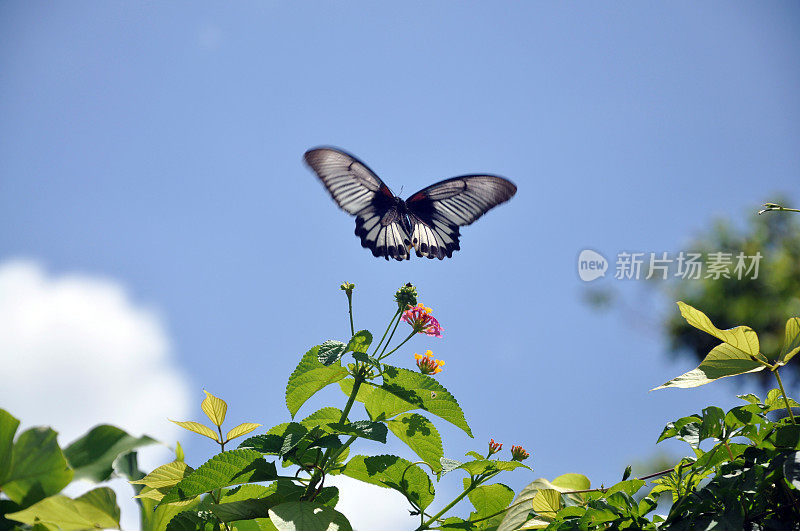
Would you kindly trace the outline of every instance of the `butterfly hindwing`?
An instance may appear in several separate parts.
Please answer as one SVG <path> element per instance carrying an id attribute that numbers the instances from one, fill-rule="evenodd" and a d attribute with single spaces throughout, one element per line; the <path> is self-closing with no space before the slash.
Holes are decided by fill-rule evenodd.
<path id="1" fill-rule="evenodd" d="M 374 256 L 401 260 L 409 258 L 408 247 L 409 236 L 403 226 L 402 213 L 398 211 L 399 200 L 372 170 L 352 155 L 332 148 L 320 148 L 307 151 L 304 157 L 308 165 L 312 168 L 337 204 L 345 211 L 356 216 L 356 225 L 355 234 L 360 237 L 362 246 L 370 249 Z"/>
<path id="2" fill-rule="evenodd" d="M 453 252 L 460 249 L 459 238 L 459 227 L 471 224 L 492 208 L 510 199 L 516 192 L 516 186 L 505 178 L 489 175 L 466 175 L 445 180 L 430 186 L 412 195 L 406 202 L 411 228 L 411 243 L 415 249 L 417 256 L 442 259 L 446 257 L 451 257 Z"/>

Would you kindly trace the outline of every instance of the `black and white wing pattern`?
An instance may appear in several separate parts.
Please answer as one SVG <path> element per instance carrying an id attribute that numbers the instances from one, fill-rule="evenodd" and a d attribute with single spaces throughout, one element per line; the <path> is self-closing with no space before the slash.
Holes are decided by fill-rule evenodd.
<path id="1" fill-rule="evenodd" d="M 318 148 L 307 151 L 304 156 L 306 162 L 316 174 L 340 208 L 346 212 L 356 216 L 356 225 L 355 234 L 360 237 L 362 246 L 371 250 L 374 256 L 402 260 L 409 258 L 410 243 L 402 200 L 396 197 L 374 172 L 352 155 L 333 148 Z"/>
<path id="2" fill-rule="evenodd" d="M 516 186 L 511 182 L 501 177 L 489 175 L 467 175 L 448 179 L 425 188 L 414 194 L 405 201 L 410 222 L 411 242 L 418 256 L 441 260 L 445 257 L 451 257 L 453 252 L 460 249 L 459 238 L 459 227 L 471 224 L 492 208 L 510 199 L 516 192 Z"/>

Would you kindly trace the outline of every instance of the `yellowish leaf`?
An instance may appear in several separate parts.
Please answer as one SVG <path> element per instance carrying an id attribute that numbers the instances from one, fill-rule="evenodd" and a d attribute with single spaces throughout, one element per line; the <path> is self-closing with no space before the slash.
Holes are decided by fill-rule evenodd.
<path id="1" fill-rule="evenodd" d="M 179 421 L 175 421 L 170 419 L 170 421 L 188 430 L 193 432 L 210 438 L 218 442 L 220 442 L 216 433 L 212 430 L 206 426 L 196 422 L 189 421 L 183 422 Z"/>
<path id="2" fill-rule="evenodd" d="M 253 423 L 242 423 L 229 431 L 226 436 L 226 442 L 236 438 L 251 432 L 257 428 L 261 426 L 261 424 Z"/>
<path id="3" fill-rule="evenodd" d="M 225 419 L 227 410 L 227 405 L 225 401 L 215 396 L 204 390 L 206 397 L 201 404 L 201 408 L 214 425 L 218 426 L 218 427 L 222 425 Z"/>

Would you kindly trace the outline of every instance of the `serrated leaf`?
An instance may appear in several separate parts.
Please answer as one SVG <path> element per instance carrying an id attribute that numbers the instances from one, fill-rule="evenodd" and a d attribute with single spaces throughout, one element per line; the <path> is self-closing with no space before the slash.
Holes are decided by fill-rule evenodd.
<path id="1" fill-rule="evenodd" d="M 183 428 L 203 436 L 210 438 L 216 442 L 220 442 L 217 434 L 210 428 L 204 425 L 197 422 L 189 421 L 176 421 L 171 419 L 167 419 L 175 424 Z"/>
<path id="2" fill-rule="evenodd" d="M 399 491 L 415 502 L 418 506 L 424 509 L 433 501 L 435 491 L 428 475 L 418 466 L 402 458 L 391 455 L 368 456 L 356 455 L 344 467 L 343 474 L 358 480 Z"/>
<path id="3" fill-rule="evenodd" d="M 719 329 L 713 325 L 711 321 L 704 313 L 679 300 L 678 304 L 681 314 L 690 325 L 714 336 L 732 347 L 752 356 L 760 357 L 759 350 L 759 341 L 757 335 L 750 327 L 744 326 L 740 326 L 726 330 Z"/>
<path id="4" fill-rule="evenodd" d="M 60 491 L 72 480 L 73 474 L 57 442 L 57 433 L 49 428 L 37 427 L 26 430 L 19 435 L 11 450 L 11 463 L 0 489 L 10 499 L 21 506 L 26 507 Z M 6 418 L 7 425 L 14 424 Z"/>
<path id="5" fill-rule="evenodd" d="M 362 330 L 358 332 L 351 338 L 346 347 L 346 351 L 357 353 L 366 353 L 373 339 L 372 334 L 367 330 Z"/>
<path id="6" fill-rule="evenodd" d="M 651 390 L 656 390 L 669 387 L 688 388 L 705 385 L 721 378 L 752 372 L 757 372 L 763 370 L 765 366 L 755 361 L 746 353 L 726 343 L 723 343 L 714 348 L 704 359 L 697 368 L 673 379 Z"/>
<path id="7" fill-rule="evenodd" d="M 247 434 L 253 431 L 257 428 L 261 426 L 261 424 L 253 423 L 242 423 L 229 431 L 226 435 L 226 441 L 229 441 L 233 439 Z"/>
<path id="8" fill-rule="evenodd" d="M 327 367 L 317 360 L 319 346 L 315 346 L 304 355 L 297 367 L 290 377 L 286 389 L 286 401 L 287 407 L 293 417 L 304 403 L 318 391 L 328 385 L 344 378 L 349 374 L 339 361 Z"/>
<path id="9" fill-rule="evenodd" d="M 129 481 L 132 484 L 144 485 L 156 489 L 177 485 L 182 479 L 192 473 L 195 470 L 184 462 L 176 460 L 172 462 L 158 467 L 141 479 Z"/>
<path id="10" fill-rule="evenodd" d="M 238 449 L 217 454 L 192 473 L 183 479 L 161 500 L 161 504 L 190 499 L 200 494 L 219 488 L 247 483 L 273 480 L 277 478 L 277 471 L 274 463 L 265 461 L 260 452 L 250 449 Z"/>
<path id="11" fill-rule="evenodd" d="M 400 368 L 384 366 L 383 383 L 379 388 L 373 388 L 366 398 L 365 405 L 373 420 L 388 419 L 406 411 L 414 409 L 421 409 L 429 412 L 459 427 L 472 437 L 472 432 L 456 399 L 436 380 L 430 376 Z"/>
<path id="12" fill-rule="evenodd" d="M 785 331 L 784 343 L 779 358 L 780 361 L 786 363 L 792 359 L 800 350 L 800 318 L 795 317 L 787 320 Z"/>
<path id="13" fill-rule="evenodd" d="M 269 511 L 270 519 L 279 531 L 352 531 L 352 527 L 344 515 L 329 507 L 311 502 L 301 501 L 303 502 L 289 502 L 272 507 Z"/>
<path id="14" fill-rule="evenodd" d="M 462 464 L 457 468 L 462 469 L 473 475 L 480 475 L 502 471 L 510 471 L 520 467 L 528 468 L 530 471 L 530 467 L 518 461 L 504 461 L 489 459 L 482 459 L 467 462 Z"/>
<path id="15" fill-rule="evenodd" d="M 100 425 L 93 428 L 86 434 L 69 445 L 64 451 L 65 456 L 69 464 L 74 470 L 73 480 L 82 479 L 88 479 L 94 482 L 100 482 L 108 480 L 113 472 L 112 464 L 118 456 L 139 447 L 156 443 L 156 440 L 148 436 L 134 437 L 118 427 L 109 425 Z"/>
<path id="16" fill-rule="evenodd" d="M 441 474 L 443 475 L 454 470 L 459 468 L 462 464 L 462 462 L 448 458 L 442 457 L 440 460 L 441 470 Z"/>
<path id="17" fill-rule="evenodd" d="M 377 358 L 367 355 L 369 354 L 358 352 L 353 352 L 353 358 L 357 361 L 371 365 L 377 368 L 382 367 L 380 362 Z"/>
<path id="18" fill-rule="evenodd" d="M 219 524 L 216 518 L 211 511 L 207 510 L 198 511 L 194 510 L 180 513 L 170 520 L 166 527 L 166 531 L 219 531 Z"/>
<path id="19" fill-rule="evenodd" d="M 336 422 L 328 424 L 329 431 L 333 433 L 353 436 L 385 443 L 388 431 L 386 425 L 381 422 L 375 422 L 363 420 L 344 424 Z"/>
<path id="20" fill-rule="evenodd" d="M 435 472 L 441 471 L 440 459 L 444 456 L 441 438 L 437 430 L 431 421 L 418 413 L 405 413 L 387 422 L 388 428 L 402 441 L 406 444 L 424 461 L 430 465 Z"/>
<path id="21" fill-rule="evenodd" d="M 328 366 L 340 360 L 340 359 L 345 352 L 346 345 L 340 341 L 328 340 L 320 345 L 317 355 L 318 360 L 323 366 Z"/>
<path id="22" fill-rule="evenodd" d="M 482 519 L 488 516 L 496 513 L 508 507 L 514 496 L 514 491 L 506 485 L 499 483 L 483 485 L 477 487 L 468 493 L 468 498 L 476 510 L 470 514 L 470 520 Z M 503 517 L 502 513 L 493 518 L 481 521 L 481 527 L 491 526 L 500 522 Z M 470 480 L 468 478 L 464 478 L 466 483 Z"/>
<path id="23" fill-rule="evenodd" d="M 207 391 L 203 390 L 207 397 L 202 401 L 201 406 L 202 411 L 206 414 L 209 419 L 215 426 L 220 427 L 223 423 L 225 419 L 227 410 L 227 403 L 223 400 L 213 395 Z"/>
<path id="24" fill-rule="evenodd" d="M 323 427 L 330 423 L 338 422 L 342 417 L 342 411 L 334 407 L 324 407 L 309 415 L 301 421 L 301 424 L 308 428 L 309 430 L 318 426 Z"/>
<path id="25" fill-rule="evenodd" d="M 46 524 L 55 525 L 64 531 L 82 530 L 87 528 L 112 529 L 119 529 L 119 523 L 120 511 L 117 505 L 114 491 L 106 486 L 93 490 L 76 499 L 71 499 L 63 495 L 57 495 L 46 498 L 21 511 L 4 515 L 7 518 L 31 525 L 37 524 Z"/>

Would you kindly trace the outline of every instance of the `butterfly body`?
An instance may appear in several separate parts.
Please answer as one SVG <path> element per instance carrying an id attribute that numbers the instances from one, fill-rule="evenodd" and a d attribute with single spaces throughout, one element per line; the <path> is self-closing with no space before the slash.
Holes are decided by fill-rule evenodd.
<path id="1" fill-rule="evenodd" d="M 516 186 L 504 178 L 491 175 L 467 175 L 450 178 L 420 190 L 405 200 L 395 196 L 382 180 L 363 163 L 353 156 L 336 148 L 323 147 L 307 151 L 303 158 L 320 179 L 338 206 L 348 213 L 357 216 L 355 233 L 361 240 L 361 245 L 371 250 L 374 256 L 402 260 L 410 258 L 410 249 L 414 248 L 418 257 L 443 259 L 459 249 L 460 226 L 469 225 L 495 206 L 510 199 L 516 193 Z"/>

